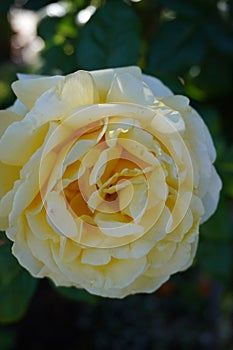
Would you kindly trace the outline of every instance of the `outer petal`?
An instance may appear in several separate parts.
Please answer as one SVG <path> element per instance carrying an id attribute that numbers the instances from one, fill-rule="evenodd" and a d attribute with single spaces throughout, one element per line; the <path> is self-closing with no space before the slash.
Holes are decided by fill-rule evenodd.
<path id="1" fill-rule="evenodd" d="M 142 105 L 151 104 L 154 102 L 154 96 L 150 89 L 142 83 L 142 80 L 131 74 L 123 72 L 125 73 L 116 73 L 113 78 L 111 86 L 109 90 L 106 98 L 106 102 L 122 102 L 142 104 Z"/>
<path id="2" fill-rule="evenodd" d="M 19 178 L 20 167 L 13 166 L 9 166 L 0 162 L 0 172 L 1 176 L 0 189 L 0 199 L 9 191 L 10 191 L 13 186 L 14 182 Z"/>
<path id="3" fill-rule="evenodd" d="M 147 84 L 156 97 L 162 97 L 169 96 L 173 95 L 172 91 L 166 86 L 158 79 L 154 77 L 148 75 L 142 74 L 143 81 Z"/>
<path id="4" fill-rule="evenodd" d="M 184 135 L 185 141 L 189 145 L 191 154 L 194 162 L 194 169 L 198 167 L 199 176 L 199 180 L 197 192 L 198 196 L 202 199 L 203 204 L 205 208 L 205 213 L 203 217 L 201 222 L 205 221 L 213 214 L 216 209 L 219 199 L 219 194 L 222 187 L 222 183 L 220 178 L 211 162 L 215 161 L 216 153 L 215 148 L 211 137 L 209 131 L 204 122 L 195 110 L 190 111 L 192 112 L 183 115 L 186 125 L 186 131 Z"/>
<path id="5" fill-rule="evenodd" d="M 54 86 L 60 81 L 63 79 L 65 79 L 60 76 L 55 76 L 51 77 L 43 77 L 28 79 L 19 80 L 17 81 L 12 84 L 12 88 L 14 92 L 21 102 L 29 109 L 31 109 L 35 103 L 38 98 L 46 91 Z"/>
<path id="6" fill-rule="evenodd" d="M 95 82 L 99 91 L 100 97 L 102 102 L 106 100 L 106 96 L 110 88 L 114 75 L 120 73 L 129 73 L 138 78 L 142 77 L 141 76 L 141 71 L 139 67 L 133 66 L 129 66 L 131 67 L 126 67 L 111 69 L 106 69 L 102 70 L 92 71 L 90 73 L 94 79 Z"/>
<path id="7" fill-rule="evenodd" d="M 215 211 L 217 207 L 219 201 L 220 191 L 222 187 L 222 182 L 214 167 L 212 167 L 211 175 L 209 180 L 209 184 L 207 192 L 205 195 L 202 199 L 203 204 L 205 209 L 205 213 L 201 220 L 201 223 L 205 222 Z"/>
<path id="8" fill-rule="evenodd" d="M 46 124 L 54 120 L 61 120 L 70 111 L 76 107 L 95 103 L 98 99 L 93 80 L 90 74 L 80 71 L 79 72 L 69 75 L 61 81 L 54 87 L 48 90 L 39 97 L 34 106 L 22 121 L 16 122 L 10 125 L 0 140 L 0 158 L 3 162 L 15 165 L 23 165 L 29 158 L 41 145 L 47 132 L 47 128 Z M 26 80 L 23 82 L 30 81 L 34 81 L 32 80 Z"/>
<path id="9" fill-rule="evenodd" d="M 28 111 L 25 105 L 18 99 L 17 98 L 13 105 L 8 108 L 7 110 L 11 111 L 12 112 L 13 112 L 19 116 L 19 120 L 20 120 L 25 117 L 25 116 Z"/>
<path id="10" fill-rule="evenodd" d="M 4 133 L 6 129 L 7 129 L 9 125 L 21 119 L 19 115 L 18 115 L 12 111 L 8 109 L 9 110 L 0 110 L 0 138 Z"/>

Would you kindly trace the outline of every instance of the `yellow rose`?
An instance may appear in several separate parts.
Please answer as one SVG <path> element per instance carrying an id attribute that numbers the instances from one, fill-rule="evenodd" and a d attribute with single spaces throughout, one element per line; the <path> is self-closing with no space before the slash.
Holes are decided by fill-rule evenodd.
<path id="1" fill-rule="evenodd" d="M 189 105 L 189 100 L 182 96 L 176 96 L 156 78 L 143 75 L 138 66 L 89 72 L 78 71 L 65 77 L 61 76 L 49 77 L 21 76 L 12 86 L 18 99 L 12 107 L 1 111 L 0 165 L 1 169 L 0 192 L 0 219 L 1 227 L 13 243 L 12 251 L 20 263 L 35 277 L 50 277 L 58 286 L 73 286 L 86 289 L 91 293 L 103 296 L 121 298 L 129 294 L 156 291 L 172 274 L 190 267 L 197 248 L 199 225 L 215 211 L 218 201 L 221 182 L 212 164 L 215 158 L 215 151 L 211 137 L 202 119 Z"/>

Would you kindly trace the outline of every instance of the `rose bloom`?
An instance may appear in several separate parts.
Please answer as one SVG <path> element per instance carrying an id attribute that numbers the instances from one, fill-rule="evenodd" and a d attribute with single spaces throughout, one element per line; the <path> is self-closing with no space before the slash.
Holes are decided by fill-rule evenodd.
<path id="1" fill-rule="evenodd" d="M 157 79 L 143 74 L 137 66 L 88 72 L 80 71 L 64 76 L 45 77 L 20 75 L 18 80 L 11 85 L 17 98 L 13 106 L 0 112 L 1 137 L 0 142 L 0 216 L 1 228 L 13 242 L 12 251 L 20 263 L 35 277 L 49 277 L 58 286 L 76 286 L 99 296 L 121 298 L 130 294 L 155 291 L 174 273 L 187 269 L 192 263 L 198 243 L 199 225 L 212 215 L 218 203 L 221 182 L 212 164 L 216 155 L 212 140 L 206 125 L 196 111 L 190 107 L 188 97 L 176 96 Z"/>

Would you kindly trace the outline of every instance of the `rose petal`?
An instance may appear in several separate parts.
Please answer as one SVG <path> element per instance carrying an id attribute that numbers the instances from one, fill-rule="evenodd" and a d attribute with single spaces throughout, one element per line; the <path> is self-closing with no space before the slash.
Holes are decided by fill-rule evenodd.
<path id="1" fill-rule="evenodd" d="M 162 97 L 169 96 L 173 95 L 172 91 L 166 86 L 158 79 L 154 77 L 148 75 L 142 74 L 143 81 L 146 83 L 156 97 Z"/>
<path id="2" fill-rule="evenodd" d="M 64 78 L 60 76 L 54 76 L 52 77 L 39 77 L 27 79 L 22 79 L 17 81 L 12 84 L 12 88 L 14 92 L 21 102 L 29 109 L 31 109 L 34 105 L 36 101 L 43 93 L 51 88 Z M 22 77 L 21 74 L 20 77 Z"/>
<path id="3" fill-rule="evenodd" d="M 122 102 L 142 104 L 142 105 L 151 104 L 154 102 L 154 96 L 148 87 L 143 85 L 141 80 L 131 74 L 127 73 L 116 73 L 113 78 L 110 88 L 106 97 L 106 102 Z"/>

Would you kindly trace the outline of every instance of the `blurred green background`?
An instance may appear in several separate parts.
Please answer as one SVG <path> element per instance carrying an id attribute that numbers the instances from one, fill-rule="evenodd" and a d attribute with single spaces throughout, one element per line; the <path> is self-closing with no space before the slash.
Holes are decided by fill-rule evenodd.
<path id="1" fill-rule="evenodd" d="M 184 349 L 233 350 L 233 161 L 233 107 L 233 0 L 147 0 L 135 1 L 125 0 L 91 1 L 81 0 L 53 2 L 46 0 L 0 0 L 0 108 L 8 107 L 14 100 L 10 85 L 16 78 L 16 72 L 39 74 L 66 74 L 79 69 L 95 69 L 136 64 L 146 73 L 162 79 L 174 92 L 187 95 L 193 105 L 202 115 L 211 131 L 218 154 L 216 165 L 224 184 L 218 209 L 215 215 L 201 227 L 199 248 L 194 264 L 188 271 L 175 275 L 158 291 L 150 295 L 130 296 L 122 300 L 103 299 L 71 288 L 56 288 L 47 280 L 35 280 L 19 266 L 10 253 L 10 244 L 0 232 L 0 350 L 45 349 L 53 348 L 68 350 L 96 349 L 163 350 Z"/>

